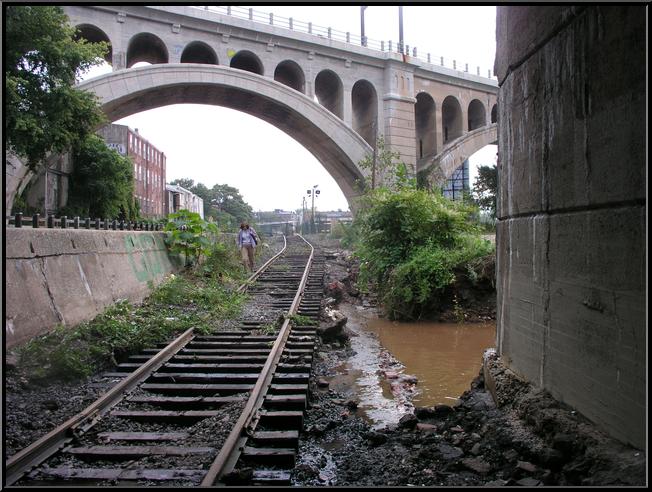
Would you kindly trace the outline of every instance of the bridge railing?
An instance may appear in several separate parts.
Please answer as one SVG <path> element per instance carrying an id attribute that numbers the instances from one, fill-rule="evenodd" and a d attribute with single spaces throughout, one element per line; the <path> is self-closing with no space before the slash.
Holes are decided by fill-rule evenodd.
<path id="1" fill-rule="evenodd" d="M 130 221 L 94 218 L 96 219 L 78 217 L 70 218 L 66 216 L 56 217 L 53 214 L 46 217 L 41 217 L 40 214 L 35 214 L 30 217 L 23 217 L 23 213 L 19 212 L 13 215 L 5 217 L 5 226 L 19 228 L 23 227 L 42 228 L 83 229 L 107 230 L 152 231 L 162 231 L 164 227 L 163 223 L 148 220 L 146 221 Z"/>
<path id="2" fill-rule="evenodd" d="M 278 16 L 273 13 L 260 12 L 251 8 L 236 6 L 192 6 L 192 7 L 238 18 L 246 19 L 256 22 L 295 31 L 314 35 L 321 38 L 334 40 L 375 50 L 402 53 L 413 58 L 417 58 L 428 63 L 469 73 L 473 72 L 478 76 L 482 77 L 480 66 L 471 66 L 467 63 L 459 63 L 454 59 L 429 53 L 422 54 L 417 48 L 406 45 L 402 47 L 397 43 L 391 41 L 375 40 L 367 38 L 364 45 L 361 36 L 356 34 L 337 30 L 330 27 L 325 27 L 292 18 Z M 492 77 L 492 70 L 488 69 L 486 78 L 495 79 L 495 73 Z"/>

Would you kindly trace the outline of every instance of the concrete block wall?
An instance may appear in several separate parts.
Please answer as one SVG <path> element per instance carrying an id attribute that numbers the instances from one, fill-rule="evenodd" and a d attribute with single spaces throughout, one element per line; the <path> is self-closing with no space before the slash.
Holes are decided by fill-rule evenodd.
<path id="1" fill-rule="evenodd" d="M 168 257 L 163 232 L 108 231 L 14 228 L 5 228 L 5 347 L 10 348 L 51 330 L 58 324 L 70 326 L 92 318 L 119 299 L 127 299 L 132 302 L 139 302 L 147 296 L 153 287 L 161 282 L 166 275 L 178 269 L 178 265 Z"/>
<path id="2" fill-rule="evenodd" d="M 645 6 L 506 6 L 497 8 L 497 55 L 495 67 L 500 87 L 498 100 L 499 196 L 497 236 L 498 314 L 498 346 L 501 355 L 515 371 L 572 406 L 616 438 L 642 449 L 646 443 L 646 270 L 646 20 Z"/>

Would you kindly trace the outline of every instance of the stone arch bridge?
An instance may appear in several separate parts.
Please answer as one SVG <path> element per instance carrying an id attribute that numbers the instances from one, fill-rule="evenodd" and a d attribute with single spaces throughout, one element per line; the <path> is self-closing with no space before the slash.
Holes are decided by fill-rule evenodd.
<path id="1" fill-rule="evenodd" d="M 399 153 L 413 175 L 422 169 L 436 177 L 448 177 L 455 170 L 449 166 L 440 169 L 439 162 L 451 162 L 449 152 L 459 148 L 460 142 L 470 138 L 465 146 L 467 157 L 485 145 L 473 135 L 475 130 L 486 127 L 495 135 L 498 87 L 495 80 L 457 69 L 453 69 L 385 48 L 376 49 L 330 38 L 330 29 L 325 35 L 274 25 L 272 16 L 266 23 L 191 6 L 106 5 L 68 5 L 62 7 L 81 36 L 91 41 L 107 41 L 110 47 L 106 61 L 112 65 L 113 74 L 81 84 L 80 88 L 97 91 L 111 120 L 154 107 L 181 102 L 216 104 L 239 109 L 259 117 L 285 131 L 311 151 L 338 183 L 349 201 L 355 194 L 355 183 L 362 175 L 356 164 L 364 154 L 371 153 L 377 137 L 382 135 L 388 148 Z M 139 62 L 149 62 L 152 66 L 132 68 Z"/>

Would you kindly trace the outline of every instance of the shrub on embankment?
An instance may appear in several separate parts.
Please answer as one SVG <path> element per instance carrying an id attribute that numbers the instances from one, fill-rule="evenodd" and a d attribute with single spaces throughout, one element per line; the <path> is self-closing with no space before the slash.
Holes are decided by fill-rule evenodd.
<path id="1" fill-rule="evenodd" d="M 480 237 L 478 226 L 471 219 L 475 207 L 447 199 L 440 194 L 408 187 L 394 191 L 382 188 L 368 193 L 363 199 L 356 221 L 358 235 L 355 251 L 361 262 L 360 282 L 363 287 L 373 287 L 377 292 L 386 314 L 391 319 L 403 319 L 410 320 L 426 318 L 448 307 L 457 306 L 456 284 L 478 284 L 482 281 L 486 282 L 486 259 L 494 255 L 494 245 Z"/>
<path id="2" fill-rule="evenodd" d="M 205 261 L 196 264 L 179 275 L 171 275 L 153 291 L 141 305 L 133 305 L 126 301 L 119 301 L 91 320 L 74 326 L 59 326 L 50 333 L 33 339 L 18 349 L 21 369 L 30 380 L 51 379 L 76 379 L 88 376 L 142 349 L 169 340 L 174 336 L 192 327 L 199 333 L 210 332 L 216 320 L 236 316 L 245 297 L 229 289 L 226 285 L 242 280 L 244 275 L 234 247 L 215 239 L 209 243 L 201 242 Z M 186 228 L 183 232 L 184 245 L 196 243 L 187 235 L 192 233 Z"/>

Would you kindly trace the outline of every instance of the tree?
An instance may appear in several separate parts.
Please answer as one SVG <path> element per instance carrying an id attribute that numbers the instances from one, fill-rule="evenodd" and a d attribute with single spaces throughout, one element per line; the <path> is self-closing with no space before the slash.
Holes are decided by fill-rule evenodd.
<path id="1" fill-rule="evenodd" d="M 474 200 L 480 208 L 488 212 L 492 218 L 496 217 L 497 176 L 497 166 L 478 166 L 478 175 L 473 186 L 473 192 L 478 197 Z"/>
<path id="2" fill-rule="evenodd" d="M 181 187 L 194 192 L 193 188 L 195 187 L 194 181 L 193 179 L 185 178 L 179 178 L 181 179 L 177 179 L 173 180 L 170 184 L 174 185 L 181 186 Z"/>
<path id="3" fill-rule="evenodd" d="M 77 75 L 100 62 L 108 48 L 106 43 L 88 43 L 84 39 L 74 40 L 76 30 L 68 24 L 68 20 L 60 7 L 50 6 L 15 6 L 6 7 L 4 66 L 5 72 L 5 127 L 6 143 L 9 149 L 26 159 L 28 165 L 34 170 L 49 152 L 64 152 L 96 129 L 105 119 L 94 95 L 75 89 L 74 85 Z"/>
<path id="4" fill-rule="evenodd" d="M 362 190 L 367 189 L 372 190 L 383 187 L 396 190 L 416 187 L 416 180 L 409 177 L 406 164 L 400 160 L 400 153 L 392 151 L 386 148 L 384 138 L 382 135 L 378 137 L 375 151 L 373 155 L 368 155 L 358 163 L 358 167 L 367 171 L 371 174 L 365 178 L 363 183 L 357 183 Z"/>
<path id="5" fill-rule="evenodd" d="M 249 221 L 253 213 L 251 206 L 245 202 L 238 189 L 225 184 L 223 185 L 216 184 L 210 191 L 211 201 L 211 206 L 221 212 L 225 212 L 234 218 L 236 222 Z"/>
<path id="6" fill-rule="evenodd" d="M 62 214 L 104 218 L 117 218 L 132 220 L 139 216 L 134 197 L 134 188 L 133 165 L 130 159 L 122 156 L 114 150 L 107 147 L 104 141 L 97 135 L 90 135 L 82 142 L 76 146 L 73 152 L 74 169 L 70 177 L 70 185 L 68 203 Z"/>

